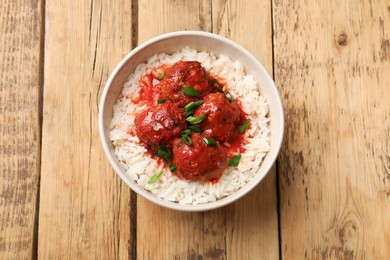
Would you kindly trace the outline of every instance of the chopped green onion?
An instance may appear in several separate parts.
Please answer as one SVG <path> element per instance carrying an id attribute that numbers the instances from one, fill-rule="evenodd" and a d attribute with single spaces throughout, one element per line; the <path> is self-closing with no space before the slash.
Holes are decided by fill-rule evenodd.
<path id="1" fill-rule="evenodd" d="M 193 88 L 188 86 L 183 85 L 183 89 L 185 94 L 188 96 L 192 97 L 196 97 L 198 96 L 198 92 Z"/>
<path id="2" fill-rule="evenodd" d="M 173 165 L 170 165 L 169 170 L 172 172 L 174 172 L 177 168 L 175 164 L 171 164 Z"/>
<path id="3" fill-rule="evenodd" d="M 204 131 L 198 126 L 190 126 L 192 125 L 188 126 L 188 129 L 192 132 L 200 133 Z"/>
<path id="4" fill-rule="evenodd" d="M 196 108 L 202 104 L 203 102 L 203 100 L 196 100 L 198 101 L 194 101 L 187 104 L 184 108 L 185 112 L 191 111 L 192 110 Z"/>
<path id="5" fill-rule="evenodd" d="M 185 117 L 187 117 L 191 115 L 195 112 L 195 108 L 199 106 L 203 103 L 203 100 L 196 100 L 198 101 L 191 102 L 187 104 L 184 108 L 184 109 L 186 113 L 185 112 Z"/>
<path id="6" fill-rule="evenodd" d="M 191 131 L 190 129 L 187 129 L 183 131 L 182 130 L 181 135 L 188 135 L 192 132 Z"/>
<path id="7" fill-rule="evenodd" d="M 239 128 L 239 132 L 242 133 L 244 133 L 247 128 L 249 127 L 250 123 L 250 119 L 247 119 Z"/>
<path id="8" fill-rule="evenodd" d="M 163 172 L 161 169 L 159 172 L 152 176 L 148 182 L 148 184 L 152 184 L 155 183 L 162 174 Z"/>
<path id="9" fill-rule="evenodd" d="M 164 70 L 159 76 L 158 74 L 158 80 L 161 80 L 165 77 L 166 73 Z"/>
<path id="10" fill-rule="evenodd" d="M 194 114 L 195 110 L 196 109 L 192 109 L 188 111 L 185 113 L 185 118 L 186 118 Z"/>
<path id="11" fill-rule="evenodd" d="M 158 105 L 159 104 L 162 104 L 166 102 L 166 100 L 164 99 L 161 99 L 157 100 Z"/>
<path id="12" fill-rule="evenodd" d="M 205 137 L 202 139 L 204 143 L 205 143 L 209 146 L 216 146 L 217 144 L 213 138 L 209 137 Z"/>
<path id="13" fill-rule="evenodd" d="M 158 157 L 164 159 L 168 159 L 168 161 L 171 157 L 171 151 L 166 147 L 160 144 L 159 144 L 157 149 L 154 153 L 154 155 Z"/>
<path id="14" fill-rule="evenodd" d="M 232 166 L 237 167 L 240 161 L 241 157 L 241 155 L 234 155 L 229 161 L 228 166 Z"/>
<path id="15" fill-rule="evenodd" d="M 215 88 L 218 92 L 223 93 L 226 99 L 230 102 L 234 101 L 235 99 L 231 93 L 229 92 L 223 91 L 223 89 L 220 83 L 215 79 L 214 79 L 210 81 L 211 86 Z"/>
<path id="16" fill-rule="evenodd" d="M 223 92 L 223 89 L 219 82 L 215 79 L 212 79 L 210 82 L 211 86 L 215 88 L 218 92 Z"/>
<path id="17" fill-rule="evenodd" d="M 185 144 L 190 145 L 192 145 L 192 138 L 191 140 L 190 136 L 186 135 L 182 135 L 182 140 Z"/>
<path id="18" fill-rule="evenodd" d="M 186 120 L 187 121 L 191 124 L 198 124 L 202 122 L 202 121 L 206 119 L 207 115 L 208 114 L 204 114 L 198 117 L 195 117 L 191 116 L 187 117 Z"/>
<path id="19" fill-rule="evenodd" d="M 229 102 L 231 102 L 235 100 L 235 99 L 230 92 L 226 92 L 228 93 L 224 92 L 224 95 L 226 99 L 228 99 Z"/>
<path id="20" fill-rule="evenodd" d="M 170 159 L 164 158 L 162 159 L 165 165 L 169 166 L 170 164 Z"/>

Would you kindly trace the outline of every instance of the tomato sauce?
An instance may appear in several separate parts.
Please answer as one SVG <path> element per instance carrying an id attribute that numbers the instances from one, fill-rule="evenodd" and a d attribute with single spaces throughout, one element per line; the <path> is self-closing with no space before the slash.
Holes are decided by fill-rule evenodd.
<path id="1" fill-rule="evenodd" d="M 133 102 L 141 106 L 146 105 L 146 109 L 135 118 L 136 134 L 144 145 L 159 162 L 163 162 L 176 175 L 180 178 L 192 181 L 198 181 L 217 182 L 223 172 L 228 166 L 229 157 L 245 152 L 245 139 L 243 134 L 239 132 L 239 128 L 246 121 L 246 116 L 242 109 L 238 100 L 234 100 L 227 91 L 228 86 L 220 79 L 216 81 L 197 61 L 180 61 L 171 66 L 163 65 L 151 71 L 140 79 L 138 96 Z"/>

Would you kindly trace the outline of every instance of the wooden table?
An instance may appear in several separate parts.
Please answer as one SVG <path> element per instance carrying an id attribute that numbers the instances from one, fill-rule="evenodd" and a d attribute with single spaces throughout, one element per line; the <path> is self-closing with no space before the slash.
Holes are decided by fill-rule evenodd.
<path id="1" fill-rule="evenodd" d="M 69 1 L 37 0 L 2 0 L 0 6 L 0 259 L 115 259 L 119 258 L 164 259 L 390 259 L 390 0 L 330 1 L 289 0 L 109 0 Z M 285 136 L 281 152 L 275 167 L 255 190 L 234 204 L 217 210 L 200 213 L 185 213 L 168 210 L 154 205 L 133 193 L 114 173 L 101 148 L 97 125 L 99 97 L 110 73 L 122 57 L 139 44 L 157 35 L 176 30 L 201 30 L 223 35 L 241 44 L 258 57 L 274 78 L 281 95 L 285 111 Z"/>

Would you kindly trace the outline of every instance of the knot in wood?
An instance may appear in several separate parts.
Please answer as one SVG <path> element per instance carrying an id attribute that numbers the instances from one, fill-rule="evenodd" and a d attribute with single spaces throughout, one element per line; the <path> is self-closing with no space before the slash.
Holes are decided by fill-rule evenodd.
<path id="1" fill-rule="evenodd" d="M 343 32 L 338 36 L 337 40 L 337 44 L 340 46 L 342 46 L 342 47 L 347 45 L 348 43 L 348 39 L 347 35 Z"/>

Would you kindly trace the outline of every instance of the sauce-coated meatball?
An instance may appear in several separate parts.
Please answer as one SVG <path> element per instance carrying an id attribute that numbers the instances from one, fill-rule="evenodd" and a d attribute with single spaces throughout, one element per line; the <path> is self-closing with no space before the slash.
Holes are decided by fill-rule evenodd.
<path id="1" fill-rule="evenodd" d="M 156 105 L 150 107 L 144 111 L 135 118 L 135 123 L 137 135 L 140 140 L 152 147 L 155 147 L 159 144 L 165 144 L 169 146 L 169 141 L 177 135 L 186 128 L 186 122 L 184 118 L 184 113 L 183 109 L 178 108 L 170 102 L 165 103 Z"/>
<path id="2" fill-rule="evenodd" d="M 166 76 L 160 81 L 159 85 L 161 92 L 161 97 L 165 99 L 170 100 L 179 107 L 183 107 L 190 102 L 198 99 L 202 98 L 210 92 L 209 77 L 202 67 L 200 63 L 196 61 L 179 61 L 172 66 L 166 69 Z M 198 97 L 191 97 L 186 95 L 183 90 L 183 86 L 188 86 L 193 88 L 198 92 Z"/>
<path id="3" fill-rule="evenodd" d="M 217 140 L 223 142 L 228 141 L 236 133 L 237 129 L 240 124 L 241 120 L 241 111 L 237 103 L 237 101 L 229 102 L 225 96 L 221 93 L 210 93 L 205 97 L 203 102 L 194 113 L 194 116 L 197 117 L 207 113 L 207 117 L 201 124 L 202 129 L 209 133 Z"/>
<path id="4" fill-rule="evenodd" d="M 176 165 L 177 169 L 174 173 L 179 177 L 188 180 L 200 180 L 213 182 L 218 180 L 222 174 L 222 173 L 227 167 L 227 160 L 228 158 L 225 150 L 220 146 L 218 141 L 216 146 L 208 146 L 202 139 L 204 136 L 197 133 L 191 133 L 192 145 L 188 145 L 183 142 L 181 138 L 174 139 L 173 144 L 173 163 Z"/>

